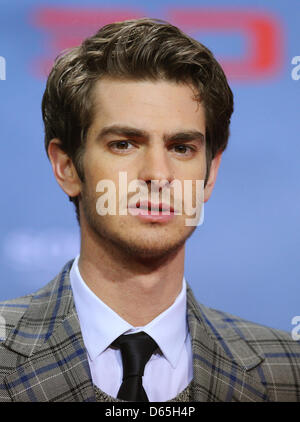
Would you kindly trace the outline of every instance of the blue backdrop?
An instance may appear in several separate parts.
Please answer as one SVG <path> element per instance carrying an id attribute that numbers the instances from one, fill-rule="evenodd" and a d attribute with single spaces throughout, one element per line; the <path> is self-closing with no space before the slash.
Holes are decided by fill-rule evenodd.
<path id="1" fill-rule="evenodd" d="M 199 301 L 207 305 L 272 327 L 292 331 L 291 318 L 300 314 L 300 229 L 300 169 L 299 162 L 300 150 L 299 129 L 300 71 L 297 67 L 300 51 L 299 1 L 216 1 L 156 1 L 149 2 L 133 1 L 88 1 L 2 0 L 0 16 L 0 81 L 1 189 L 0 230 L 1 300 L 29 293 L 46 284 L 79 249 L 79 231 L 72 205 L 57 185 L 44 150 L 40 106 L 48 69 L 57 53 L 64 48 L 77 44 L 86 36 L 95 32 L 98 27 L 109 22 L 129 18 L 147 16 L 165 19 L 177 25 L 212 49 L 224 66 L 235 96 L 235 108 L 229 145 L 224 155 L 215 190 L 205 209 L 205 220 L 188 242 L 185 274 Z"/>

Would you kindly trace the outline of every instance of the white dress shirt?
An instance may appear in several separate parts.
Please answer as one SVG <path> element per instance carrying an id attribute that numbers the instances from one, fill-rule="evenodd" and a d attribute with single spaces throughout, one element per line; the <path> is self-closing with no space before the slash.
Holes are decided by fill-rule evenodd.
<path id="1" fill-rule="evenodd" d="M 70 274 L 71 285 L 84 343 L 86 348 L 93 383 L 103 391 L 116 399 L 122 380 L 122 360 L 120 350 L 110 348 L 111 343 L 122 334 L 128 334 L 143 331 L 153 338 L 159 346 L 161 353 L 154 353 L 144 368 L 143 386 L 150 401 L 164 401 L 172 399 L 186 387 L 192 379 L 193 375 L 192 353 L 191 342 L 186 315 L 186 282 L 183 277 L 182 289 L 173 304 L 144 327 L 134 327 L 122 318 L 93 293 L 81 277 L 78 266 L 78 255 L 72 266 Z"/>

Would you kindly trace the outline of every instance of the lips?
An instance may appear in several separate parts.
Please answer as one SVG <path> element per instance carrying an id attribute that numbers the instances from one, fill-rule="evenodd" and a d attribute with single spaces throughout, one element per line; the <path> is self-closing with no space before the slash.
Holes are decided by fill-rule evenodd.
<path id="1" fill-rule="evenodd" d="M 151 201 L 138 201 L 135 206 L 129 207 L 131 208 L 142 209 L 148 211 L 154 211 L 158 212 L 169 211 L 170 213 L 174 213 L 174 209 L 172 206 L 161 202 L 157 204 L 151 203 Z"/>

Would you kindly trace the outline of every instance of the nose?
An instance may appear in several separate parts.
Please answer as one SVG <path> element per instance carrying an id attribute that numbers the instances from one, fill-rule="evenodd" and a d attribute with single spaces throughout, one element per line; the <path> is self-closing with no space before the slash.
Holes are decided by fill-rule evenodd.
<path id="1" fill-rule="evenodd" d="M 174 176 L 172 168 L 172 164 L 170 155 L 165 146 L 163 142 L 155 142 L 147 147 L 142 160 L 140 164 L 139 179 L 145 181 L 148 185 L 152 180 L 162 181 L 166 181 L 170 183 L 174 180 Z"/>

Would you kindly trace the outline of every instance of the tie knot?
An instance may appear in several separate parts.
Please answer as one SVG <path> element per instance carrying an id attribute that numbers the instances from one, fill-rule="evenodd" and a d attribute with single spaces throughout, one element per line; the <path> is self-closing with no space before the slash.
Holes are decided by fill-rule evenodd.
<path id="1" fill-rule="evenodd" d="M 123 364 L 123 379 L 133 376 L 143 376 L 145 366 L 148 361 L 155 350 L 158 346 L 156 342 L 145 332 L 139 332 L 139 333 L 124 335 L 119 336 L 112 344 L 112 346 L 119 348 L 121 352 Z"/>

